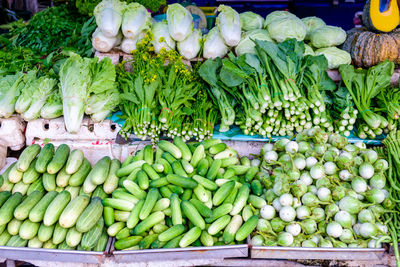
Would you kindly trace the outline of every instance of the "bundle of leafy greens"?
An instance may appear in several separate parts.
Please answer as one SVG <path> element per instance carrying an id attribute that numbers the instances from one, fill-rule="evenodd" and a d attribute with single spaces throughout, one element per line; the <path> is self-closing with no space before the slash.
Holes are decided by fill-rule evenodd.
<path id="1" fill-rule="evenodd" d="M 15 110 L 15 104 L 20 94 L 21 90 L 25 85 L 23 78 L 23 72 L 18 72 L 17 74 L 11 75 L 0 76 L 0 118 L 7 118 L 14 114 Z"/>

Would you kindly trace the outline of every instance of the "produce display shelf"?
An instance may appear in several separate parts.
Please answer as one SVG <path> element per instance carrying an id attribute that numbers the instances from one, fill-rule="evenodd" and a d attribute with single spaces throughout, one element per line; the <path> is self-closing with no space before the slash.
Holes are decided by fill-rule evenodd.
<path id="1" fill-rule="evenodd" d="M 95 264 L 99 264 L 103 263 L 110 249 L 113 239 L 109 238 L 106 248 L 105 252 L 82 251 L 74 250 L 70 250 L 48 249 L 38 248 L 16 247 L 0 246 L 0 258 L 11 260 L 15 260 L 29 262 L 36 261 L 57 262 L 74 263 Z"/>
<path id="2" fill-rule="evenodd" d="M 228 258 L 248 258 L 248 244 L 242 244 L 240 245 L 214 246 L 208 247 L 189 247 L 185 248 L 161 249 L 129 250 L 117 251 L 112 248 L 110 253 L 112 254 L 116 263 L 143 262 L 171 261 L 190 260 L 192 259 L 201 260 L 223 259 Z"/>
<path id="3" fill-rule="evenodd" d="M 276 259 L 299 260 L 355 260 L 370 261 L 379 260 L 383 258 L 386 250 L 383 248 L 376 249 L 364 248 L 313 248 L 291 247 L 277 247 L 255 246 L 250 247 L 250 257 L 253 259 Z"/>

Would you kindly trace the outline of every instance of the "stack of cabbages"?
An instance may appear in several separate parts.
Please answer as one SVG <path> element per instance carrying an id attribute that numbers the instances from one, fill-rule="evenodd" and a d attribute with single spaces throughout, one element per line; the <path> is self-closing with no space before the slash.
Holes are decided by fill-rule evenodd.
<path id="1" fill-rule="evenodd" d="M 376 248 L 380 247 L 382 242 L 390 241 L 382 215 L 393 207 L 394 203 L 389 198 L 386 182 L 385 172 L 388 168 L 388 162 L 384 159 L 379 158 L 377 153 L 371 149 L 367 149 L 363 143 L 349 144 L 346 138 L 337 134 L 329 135 L 317 127 L 296 135 L 296 141 L 282 139 L 274 144 L 266 144 L 262 150 L 263 160 L 261 165 L 265 172 L 262 181 L 266 189 L 264 193 L 267 204 L 260 208 L 260 217 L 257 228 L 253 233 L 252 245 L 308 247 L 341 247 Z"/>

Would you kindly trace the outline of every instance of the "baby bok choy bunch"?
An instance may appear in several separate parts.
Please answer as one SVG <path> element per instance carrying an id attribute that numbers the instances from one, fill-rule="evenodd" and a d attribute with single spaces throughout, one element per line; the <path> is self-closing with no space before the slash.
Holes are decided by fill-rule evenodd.
<path id="1" fill-rule="evenodd" d="M 260 217 L 256 230 L 253 234 L 252 245 L 312 247 L 341 247 L 376 248 L 380 247 L 382 242 L 389 242 L 388 230 L 383 219 L 383 214 L 393 207 L 393 203 L 389 198 L 386 182 L 386 172 L 389 163 L 384 159 L 380 158 L 374 150 L 368 149 L 362 144 L 349 144 L 346 138 L 337 134 L 329 135 L 319 128 L 312 128 L 296 135 L 296 141 L 283 138 L 274 144 L 267 144 L 263 147 L 261 167 L 265 173 L 263 183 L 265 187 L 264 194 L 266 204 L 260 210 Z"/>

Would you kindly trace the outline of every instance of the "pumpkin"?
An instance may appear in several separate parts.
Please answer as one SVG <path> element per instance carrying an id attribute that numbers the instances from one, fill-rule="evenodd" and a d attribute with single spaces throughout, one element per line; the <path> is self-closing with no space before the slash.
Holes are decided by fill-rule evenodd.
<path id="1" fill-rule="evenodd" d="M 372 31 L 390 32 L 394 30 L 399 24 L 399 9 L 398 5 L 397 0 L 390 0 L 389 4 L 386 10 L 382 12 L 380 10 L 380 2 L 384 0 L 368 0 L 364 7 L 363 14 L 362 19 L 363 17 L 363 22 L 366 27 Z"/>
<path id="2" fill-rule="evenodd" d="M 393 61 L 396 65 L 400 65 L 400 32 L 399 30 L 389 33 L 376 33 L 369 31 L 364 27 L 360 28 L 354 28 L 347 32 L 347 39 L 341 48 L 350 54 L 354 65 L 358 67 L 370 67 L 386 60 Z"/>

